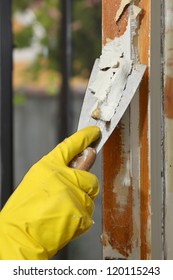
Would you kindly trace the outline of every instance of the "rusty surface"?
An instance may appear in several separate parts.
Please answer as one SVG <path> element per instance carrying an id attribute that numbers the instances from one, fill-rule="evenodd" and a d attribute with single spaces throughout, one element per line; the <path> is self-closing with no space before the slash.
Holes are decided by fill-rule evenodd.
<path id="1" fill-rule="evenodd" d="M 149 221 L 149 210 L 150 200 L 149 202 L 150 197 L 149 184 L 150 186 L 149 179 L 149 150 L 148 127 L 148 93 L 149 89 L 148 80 L 148 70 L 147 70 L 142 81 L 140 88 L 140 98 L 139 102 L 140 110 L 140 230 L 141 248 L 140 246 L 141 259 L 148 259 L 150 252 L 148 225 Z M 149 23 L 150 7 L 149 2 L 151 1 L 145 0 L 141 0 L 139 6 L 143 11 L 142 19 L 140 24 L 139 37 L 140 47 L 139 52 L 140 62 L 148 65 L 149 36 L 150 28 Z"/>

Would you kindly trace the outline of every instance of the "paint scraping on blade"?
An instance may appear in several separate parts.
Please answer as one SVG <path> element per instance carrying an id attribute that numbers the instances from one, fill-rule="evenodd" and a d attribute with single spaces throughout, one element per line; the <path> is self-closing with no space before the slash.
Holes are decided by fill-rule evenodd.
<path id="1" fill-rule="evenodd" d="M 109 122 L 113 116 L 117 107 L 118 106 L 123 94 L 123 92 L 126 86 L 128 77 L 130 75 L 132 68 L 132 61 L 128 57 L 124 57 L 125 49 L 125 44 L 121 44 L 126 41 L 126 33 L 124 35 L 109 42 L 103 47 L 101 55 L 99 61 L 99 70 L 95 79 L 89 88 L 94 95 L 96 101 L 94 105 L 91 109 L 91 114 L 90 112 L 91 117 L 105 121 Z"/>
<path id="2" fill-rule="evenodd" d="M 96 99 L 97 99 L 95 104 L 91 111 L 91 116 L 94 118 L 99 119 L 105 121 L 110 121 L 114 114 L 117 107 L 118 106 L 122 96 L 127 83 L 127 79 L 131 71 L 132 67 L 132 62 L 133 61 L 129 60 L 120 59 L 120 66 L 117 68 L 110 68 L 104 73 L 105 71 L 100 70 L 95 81 L 91 86 L 90 89 L 95 95 Z"/>

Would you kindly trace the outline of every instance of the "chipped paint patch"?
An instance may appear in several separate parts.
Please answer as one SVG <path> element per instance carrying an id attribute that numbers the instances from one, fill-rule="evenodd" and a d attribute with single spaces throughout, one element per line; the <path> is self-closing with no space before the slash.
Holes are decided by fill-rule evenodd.
<path id="1" fill-rule="evenodd" d="M 126 164 L 123 166 L 122 167 L 119 173 L 115 178 L 113 185 L 113 191 L 116 195 L 116 201 L 120 206 L 119 212 L 120 211 L 124 211 L 125 207 L 126 206 L 128 201 L 129 189 L 131 186 L 131 181 L 130 166 L 130 162 L 128 157 L 126 160 Z"/>
<path id="2" fill-rule="evenodd" d="M 105 254 L 106 258 L 113 259 L 124 259 L 124 255 L 118 252 L 118 250 L 112 248 L 112 247 L 109 240 L 110 240 L 110 238 L 105 232 L 103 236 L 102 234 L 102 243 L 104 247 L 104 256 Z"/>
<path id="3" fill-rule="evenodd" d="M 131 258 L 134 244 L 138 239 L 136 235 L 138 231 L 135 229 L 135 238 L 133 231 L 133 199 L 133 191 L 130 168 L 129 149 L 129 111 L 127 110 L 121 122 L 107 142 L 107 143 L 104 147 L 104 195 L 103 221 L 104 223 L 103 236 L 104 256 L 115 258 Z M 127 17 L 129 11 L 125 10 L 121 16 L 117 24 L 114 23 L 115 28 L 117 28 L 117 36 L 111 42 L 109 39 L 108 43 L 115 44 L 113 49 L 117 50 L 118 45 L 119 54 L 123 54 L 123 58 L 131 62 L 132 40 L 134 39 L 130 36 L 135 36 L 135 29 L 137 28 L 137 24 L 132 25 L 132 21 L 131 17 Z M 112 27 L 108 31 L 106 26 L 103 40 L 104 38 L 112 38 Z M 108 60 L 105 59 L 105 61 L 101 61 L 102 65 L 107 66 L 106 64 Z M 105 8 L 110 5 L 104 1 L 103 1 Z M 118 5 L 121 2 L 117 1 Z M 115 16 L 110 20 L 115 19 Z M 108 2 L 112 4 L 112 1 Z M 115 59 L 115 55 L 112 55 Z M 104 6 L 103 11 L 104 13 Z"/>
<path id="4" fill-rule="evenodd" d="M 122 0 L 120 4 L 119 9 L 117 11 L 115 19 L 116 23 L 119 20 L 123 12 L 127 5 L 129 5 L 131 3 L 133 2 L 131 1 L 136 2 L 133 0 Z M 132 5 L 133 17 L 136 19 L 139 14 L 140 14 L 141 10 L 141 8 L 134 4 Z"/>
<path id="5" fill-rule="evenodd" d="M 104 149 L 104 154 L 109 152 L 109 156 L 104 160 L 104 172 L 106 175 L 104 178 L 104 185 L 106 192 L 104 190 L 104 205 L 103 214 L 104 226 L 103 237 L 107 236 L 107 238 L 103 238 L 104 244 L 104 256 L 124 257 L 129 258 L 132 252 L 133 234 L 132 209 L 131 207 L 132 203 L 132 185 L 124 186 L 124 183 L 129 183 L 129 178 L 131 175 L 126 174 L 130 172 L 128 160 L 129 160 L 129 143 L 127 135 L 129 128 L 126 122 L 122 124 L 122 121 L 120 125 L 116 129 L 115 133 L 108 140 L 107 144 Z M 126 182 L 124 182 L 123 177 L 118 176 L 120 173 L 125 175 L 127 178 Z M 115 178 L 119 178 L 119 183 L 117 180 L 115 187 Z M 124 168 L 123 163 L 126 162 L 126 167 L 124 171 L 123 170 Z M 128 110 L 124 115 L 128 116 Z M 115 194 L 116 190 L 120 194 Z M 117 145 L 115 145 L 115 141 L 117 141 Z M 110 256 L 109 252 L 112 252 Z"/>
<path id="6" fill-rule="evenodd" d="M 118 37 L 124 34 L 125 31 L 128 23 L 128 12 L 126 8 L 119 20 L 118 23 L 115 23 L 115 18 L 116 12 L 120 5 L 121 0 L 102 0 L 102 6 L 104 7 L 102 10 L 102 19 L 103 26 L 102 39 L 104 46 L 108 38 L 114 40 L 115 37 Z"/>
<path id="7" fill-rule="evenodd" d="M 111 40 L 109 39 L 106 45 L 103 47 L 101 56 L 100 57 L 99 68 L 101 69 L 105 69 L 109 67 L 112 67 L 117 68 L 119 65 L 119 61 L 122 56 L 123 58 L 123 49 L 120 44 L 121 42 L 120 38 L 115 38 L 117 39 Z"/>
<path id="8" fill-rule="evenodd" d="M 141 12 L 143 10 L 141 8 L 135 5 L 133 5 L 133 16 L 135 20 Z"/>
<path id="9" fill-rule="evenodd" d="M 120 101 L 127 83 L 128 76 L 130 75 L 132 68 L 132 61 L 130 57 L 129 51 L 127 51 L 127 43 L 130 40 L 128 35 L 130 31 L 130 20 L 129 22 L 126 31 L 122 36 L 118 37 L 111 41 L 110 41 L 103 47 L 101 56 L 100 57 L 99 66 L 100 70 L 97 75 L 96 79 L 90 87 L 90 89 L 96 98 L 96 102 L 94 106 L 91 110 L 91 115 L 93 118 L 100 119 L 104 121 L 110 121 L 113 116 L 118 105 Z"/>
<path id="10" fill-rule="evenodd" d="M 119 8 L 117 11 L 115 18 L 116 23 L 117 22 L 122 14 L 126 6 L 132 2 L 132 0 L 121 0 Z"/>
<path id="11" fill-rule="evenodd" d="M 148 127 L 144 125 L 144 129 L 142 132 L 142 125 L 148 123 L 147 98 L 148 100 L 148 74 L 146 72 L 142 88 L 144 88 L 142 94 L 146 97 L 140 100 L 140 106 L 142 106 L 142 112 L 140 112 L 140 125 L 141 131 L 139 140 L 141 143 L 137 144 L 133 149 L 134 153 L 138 154 L 139 161 L 136 164 L 134 156 L 130 153 L 130 166 L 134 169 L 139 168 L 136 172 L 138 176 L 134 186 L 134 179 L 131 180 L 131 186 L 128 186 L 129 178 L 126 173 L 128 169 L 127 160 L 126 156 L 129 152 L 126 147 L 130 147 L 130 143 L 134 134 L 130 129 L 136 129 L 135 136 L 139 137 L 138 122 L 136 121 L 135 127 L 131 128 L 131 111 L 126 112 L 118 126 L 104 147 L 104 196 L 103 219 L 104 227 L 103 231 L 104 249 L 104 255 L 116 258 L 123 256 L 129 259 L 134 257 L 134 249 L 136 258 L 140 258 L 140 249 L 142 258 L 146 258 L 149 256 L 148 251 L 149 242 L 148 233 L 148 219 L 149 215 L 148 208 L 148 190 L 149 186 L 148 169 Z M 124 34 L 127 34 L 126 40 L 120 43 L 124 50 L 123 52 L 127 59 L 135 58 L 139 49 L 138 44 L 135 51 L 133 37 L 136 31 L 138 36 L 140 32 L 140 38 L 136 35 L 136 41 L 139 40 L 140 48 L 140 62 L 148 65 L 148 55 L 149 43 L 148 39 L 149 29 L 149 1 L 136 1 L 144 11 L 144 16 L 139 24 L 143 31 L 138 31 L 138 19 L 134 20 L 139 14 L 141 10 L 134 7 L 130 2 L 130 7 L 126 7 L 127 5 L 122 9 L 122 13 L 117 14 L 118 10 L 124 1 L 114 0 L 114 5 L 112 0 L 103 0 L 103 41 L 105 44 L 107 38 L 113 39 L 117 37 L 122 39 Z M 119 195 L 123 189 L 128 190 L 128 194 L 123 194 L 122 203 Z M 143 208 L 140 208 L 140 192 L 144 193 L 142 200 Z M 128 178 L 124 182 L 119 174 L 123 174 Z M 116 178 L 119 178 L 119 185 L 116 190 Z M 115 24 L 115 15 L 117 15 L 118 20 Z M 143 174 L 139 169 L 143 168 L 142 164 L 144 165 Z M 129 18 L 130 20 L 130 31 L 128 28 Z M 139 107 L 139 103 L 137 101 L 137 111 Z M 132 24 L 136 29 L 132 30 Z M 134 222 L 134 211 L 136 215 Z M 140 228 L 140 217 L 142 226 Z M 136 152 L 135 149 L 141 149 Z M 144 215 L 141 213 L 144 209 Z M 138 146 L 141 144 L 141 148 Z M 134 171 L 132 173 L 134 177 Z M 141 158 L 142 165 L 140 162 Z M 134 56 L 132 56 L 134 51 Z M 135 109 L 135 107 L 130 108 Z M 127 142 L 125 143 L 125 138 Z M 141 174 L 141 183 L 140 177 Z M 134 194 L 135 187 L 135 195 Z"/>

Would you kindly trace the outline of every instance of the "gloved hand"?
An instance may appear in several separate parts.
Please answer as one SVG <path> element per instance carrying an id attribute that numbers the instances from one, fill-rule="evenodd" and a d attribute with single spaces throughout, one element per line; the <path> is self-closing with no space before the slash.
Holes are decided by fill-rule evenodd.
<path id="1" fill-rule="evenodd" d="M 20 184 L 9 199 L 0 214 L 0 259 L 48 259 L 53 256 L 56 252 L 77 236 L 89 229 L 92 224 L 93 200 L 98 193 L 98 181 L 94 174 L 84 171 L 75 169 L 68 167 L 69 162 L 78 154 L 99 137 L 100 133 L 99 128 L 95 127 L 88 127 L 79 131 L 66 139 L 34 165 L 33 165 Z"/>

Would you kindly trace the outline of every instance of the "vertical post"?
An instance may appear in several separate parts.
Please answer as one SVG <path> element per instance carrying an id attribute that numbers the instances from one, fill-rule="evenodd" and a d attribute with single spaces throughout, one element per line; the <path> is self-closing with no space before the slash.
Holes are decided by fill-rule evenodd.
<path id="1" fill-rule="evenodd" d="M 149 73 L 147 69 L 143 78 L 139 91 L 134 98 L 119 124 L 105 145 L 103 153 L 103 181 L 104 186 L 103 191 L 103 254 L 105 259 L 150 259 L 151 254 L 150 217 L 150 173 L 149 150 L 149 131 L 150 127 L 149 122 Z M 150 0 L 133 1 L 129 1 L 129 4 L 124 6 L 118 21 L 115 21 L 115 17 L 119 9 L 124 2 L 120 0 L 102 0 L 103 16 L 103 44 L 106 44 L 107 39 L 112 40 L 123 35 L 127 29 L 127 25 L 130 21 L 130 31 L 132 27 L 134 15 L 131 17 L 134 1 L 137 7 L 136 10 L 141 9 L 140 15 L 138 15 L 136 36 L 132 38 L 131 30 L 128 34 L 127 47 L 127 53 L 132 59 L 132 48 L 134 52 L 133 55 L 134 62 L 139 62 L 148 65 L 150 61 L 148 56 L 150 48 Z"/>
<path id="2" fill-rule="evenodd" d="M 64 140 L 64 138 L 68 136 L 66 135 L 71 132 L 72 122 L 72 96 L 70 90 L 69 80 L 71 75 L 71 0 L 65 0 L 63 1 L 62 2 L 62 30 L 61 28 L 62 36 L 62 47 L 61 51 L 62 55 L 61 54 L 62 60 L 62 86 L 60 94 L 60 98 L 59 109 L 60 113 L 59 115 L 60 119 L 59 128 L 59 133 L 60 141 Z"/>
<path id="3" fill-rule="evenodd" d="M 163 18 L 164 20 L 161 1 L 151 1 L 151 34 L 150 39 L 151 43 L 150 60 L 151 58 L 150 71 L 150 126 L 150 142 L 151 146 L 150 151 L 151 181 L 151 245 L 152 243 L 151 258 L 154 259 L 163 259 L 163 192 L 163 182 L 162 178 L 163 172 L 163 144 L 162 146 L 163 138 L 163 116 L 162 103 L 163 83 L 162 81 L 163 77 L 162 70 L 163 52 L 162 43 L 163 31 L 162 29 L 164 25 Z"/>
<path id="4" fill-rule="evenodd" d="M 64 140 L 72 131 L 72 95 L 70 89 L 71 64 L 71 0 L 63 0 L 61 5 L 62 13 L 62 17 L 61 40 L 61 59 L 62 79 L 62 83 L 59 101 L 59 122 L 58 132 L 59 140 L 60 142 Z M 67 246 L 61 250 L 58 254 L 58 258 L 61 259 L 68 259 L 68 246 Z"/>
<path id="5" fill-rule="evenodd" d="M 172 240 L 173 230 L 173 221 L 172 217 L 173 209 L 173 62 L 173 27 L 172 23 L 173 13 L 173 0 L 164 0 L 165 7 L 164 5 L 165 21 L 165 28 L 164 51 L 164 110 L 164 148 L 165 156 L 164 167 L 165 189 L 165 198 L 164 196 L 165 202 L 165 219 L 164 223 L 165 229 L 164 234 L 165 232 L 165 246 L 164 251 L 165 255 L 165 259 L 172 260 L 173 258 L 173 244 Z"/>
<path id="6" fill-rule="evenodd" d="M 1 198 L 0 204 L 1 208 L 5 203 L 8 198 L 11 194 L 13 189 L 13 159 L 12 136 L 13 132 L 12 125 L 12 40 L 11 17 L 11 0 L 1 0 L 0 3 L 0 171 L 1 181 L 0 192 Z"/>
<path id="7" fill-rule="evenodd" d="M 150 192 L 151 192 L 150 185 L 150 156 L 149 152 L 150 136 L 150 119 L 149 102 L 150 98 L 149 93 L 149 70 L 147 69 L 143 80 L 140 87 L 139 96 L 139 137 L 140 159 L 140 182 L 139 186 L 140 200 L 140 234 L 139 238 L 140 242 L 140 258 L 144 260 L 145 259 L 151 259 L 151 235 L 150 237 L 151 228 L 150 211 L 151 213 Z M 139 50 L 140 62 L 150 66 L 150 59 L 149 55 L 150 45 L 150 10 L 151 12 L 150 0 L 141 0 L 139 4 L 143 11 L 139 33 Z"/>

